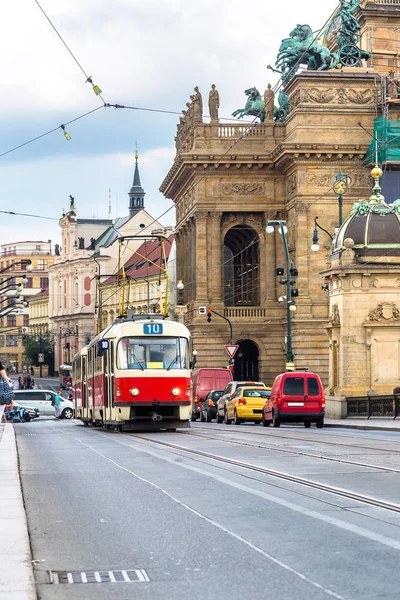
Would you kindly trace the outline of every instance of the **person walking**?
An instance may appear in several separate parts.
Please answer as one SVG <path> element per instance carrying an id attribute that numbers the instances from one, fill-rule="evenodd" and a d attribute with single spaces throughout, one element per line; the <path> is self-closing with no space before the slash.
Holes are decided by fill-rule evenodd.
<path id="1" fill-rule="evenodd" d="M 0 421 L 3 419 L 4 405 L 9 402 L 10 394 L 12 399 L 12 383 L 7 374 L 4 365 L 0 360 L 0 417 Z"/>
<path id="2" fill-rule="evenodd" d="M 54 398 L 55 416 L 56 419 L 60 419 L 61 417 L 61 406 L 62 398 L 59 394 L 55 394 Z"/>

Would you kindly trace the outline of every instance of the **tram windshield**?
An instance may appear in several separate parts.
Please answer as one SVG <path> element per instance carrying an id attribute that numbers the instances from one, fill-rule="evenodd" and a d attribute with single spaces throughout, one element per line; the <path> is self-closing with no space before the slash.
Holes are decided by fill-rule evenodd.
<path id="1" fill-rule="evenodd" d="M 174 338 L 151 336 L 153 337 L 124 338 L 119 342 L 117 352 L 117 365 L 119 369 L 164 369 L 168 370 L 175 369 L 189 369 L 189 341 L 185 338 Z"/>

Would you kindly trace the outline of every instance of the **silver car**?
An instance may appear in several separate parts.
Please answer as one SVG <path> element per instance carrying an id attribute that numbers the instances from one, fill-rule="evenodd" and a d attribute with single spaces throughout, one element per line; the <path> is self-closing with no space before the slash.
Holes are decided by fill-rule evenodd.
<path id="1" fill-rule="evenodd" d="M 56 395 L 55 392 L 48 390 L 15 390 L 14 393 L 15 401 L 26 407 L 38 408 L 41 416 L 55 416 L 54 399 Z M 60 405 L 61 417 L 67 419 L 71 419 L 74 415 L 74 406 L 72 401 L 63 398 Z"/>

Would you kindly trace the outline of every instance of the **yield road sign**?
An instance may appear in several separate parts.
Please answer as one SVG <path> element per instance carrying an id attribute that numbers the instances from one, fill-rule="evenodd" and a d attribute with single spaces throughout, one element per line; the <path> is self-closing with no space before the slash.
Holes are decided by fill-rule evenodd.
<path id="1" fill-rule="evenodd" d="M 230 358 L 233 358 L 237 351 L 239 347 L 239 345 L 226 345 L 225 348 Z"/>

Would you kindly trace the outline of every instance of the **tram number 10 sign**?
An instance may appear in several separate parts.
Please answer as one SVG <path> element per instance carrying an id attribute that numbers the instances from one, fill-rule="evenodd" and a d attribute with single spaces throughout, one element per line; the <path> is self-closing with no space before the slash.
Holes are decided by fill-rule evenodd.
<path id="1" fill-rule="evenodd" d="M 144 334 L 147 335 L 162 335 L 163 333 L 163 325 L 158 323 L 151 323 L 149 324 L 145 324 L 144 327 Z"/>

